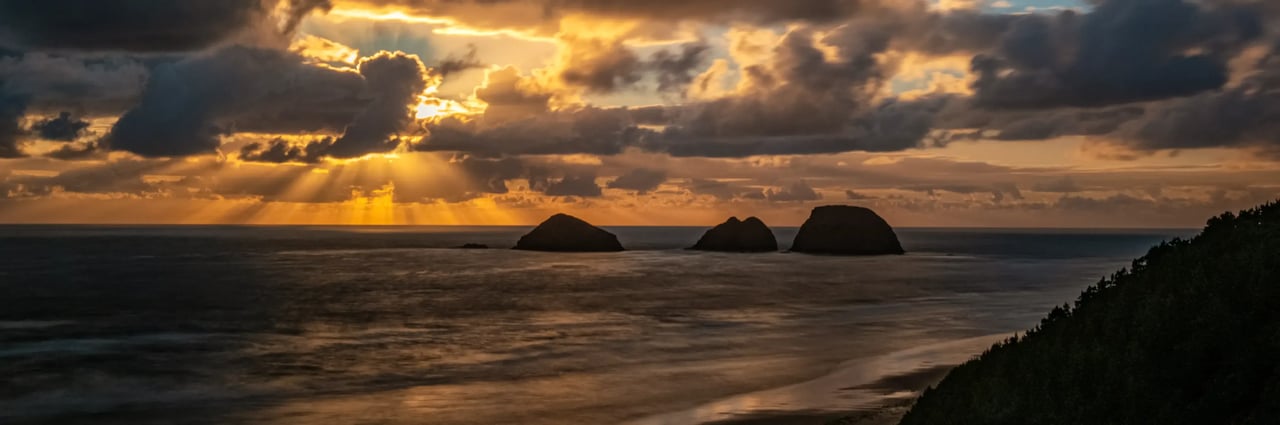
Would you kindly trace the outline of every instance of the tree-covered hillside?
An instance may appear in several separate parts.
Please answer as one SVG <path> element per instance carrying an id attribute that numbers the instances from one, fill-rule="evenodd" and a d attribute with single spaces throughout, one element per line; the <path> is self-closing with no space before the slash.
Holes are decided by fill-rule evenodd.
<path id="1" fill-rule="evenodd" d="M 950 372 L 936 388 L 927 390 L 900 423 L 906 425 L 981 424 L 1053 425 L 1158 424 L 1280 424 L 1280 203 L 1275 202 L 1233 215 L 1229 213 L 1211 219 L 1201 234 L 1189 240 L 1174 240 L 1152 248 L 1143 258 L 1083 292 L 1074 304 L 1055 308 L 1040 324 L 1020 337 L 1013 337 Z"/>

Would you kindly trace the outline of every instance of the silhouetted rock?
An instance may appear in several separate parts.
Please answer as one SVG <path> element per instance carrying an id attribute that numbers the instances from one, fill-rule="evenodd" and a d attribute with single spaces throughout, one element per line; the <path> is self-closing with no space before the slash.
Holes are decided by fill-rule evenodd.
<path id="1" fill-rule="evenodd" d="M 472 243 L 467 243 L 457 247 L 459 249 L 487 249 L 490 247 L 484 244 Z"/>
<path id="2" fill-rule="evenodd" d="M 790 250 L 796 252 L 822 254 L 853 255 L 870 255 L 903 254 L 904 252 L 893 230 L 883 219 L 870 209 L 851 206 L 822 206 L 814 209 L 797 234 Z"/>
<path id="3" fill-rule="evenodd" d="M 513 249 L 541 251 L 572 252 L 611 252 L 624 250 L 615 235 L 592 225 L 575 217 L 564 214 L 556 214 L 549 218 L 527 234 L 521 237 Z"/>
<path id="4" fill-rule="evenodd" d="M 707 231 L 691 249 L 696 250 L 734 252 L 757 252 L 778 251 L 776 239 L 771 231 L 762 221 L 755 217 L 749 217 L 745 221 L 741 221 L 735 217 L 731 217 L 725 222 Z"/>

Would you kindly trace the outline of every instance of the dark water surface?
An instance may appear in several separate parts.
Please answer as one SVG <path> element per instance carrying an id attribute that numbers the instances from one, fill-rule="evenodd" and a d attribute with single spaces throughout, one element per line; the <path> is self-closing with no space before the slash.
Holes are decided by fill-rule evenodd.
<path id="1" fill-rule="evenodd" d="M 278 424 L 376 423 L 401 424 L 694 424 L 748 418 L 818 417 L 910 398 L 912 382 L 932 379 L 1006 334 L 1032 326 L 1051 306 L 1074 300 L 1078 292 L 1162 240 L 1195 232 L 1180 230 L 1099 231 L 968 229 L 899 229 L 907 256 L 853 258 L 784 254 L 721 254 L 684 251 L 705 229 L 647 227 L 611 228 L 632 252 L 599 254 L 557 254 L 511 251 L 447 249 L 468 242 L 508 248 L 527 227 L 186 227 L 0 226 L 0 423 L 135 424 L 187 423 Z M 779 227 L 775 232 L 786 246 L 796 229 Z"/>

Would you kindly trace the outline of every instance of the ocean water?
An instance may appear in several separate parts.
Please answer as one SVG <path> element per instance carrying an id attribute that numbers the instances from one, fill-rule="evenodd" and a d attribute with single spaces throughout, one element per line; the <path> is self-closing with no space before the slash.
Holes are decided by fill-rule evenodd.
<path id="1" fill-rule="evenodd" d="M 578 424 L 821 423 L 820 418 L 875 409 L 910 399 L 916 390 L 997 340 L 1034 325 L 1050 307 L 1074 300 L 1079 291 L 1164 239 L 1193 234 L 1190 230 L 1098 230 L 898 229 L 907 256 L 837 257 L 782 253 L 728 254 L 685 251 L 705 229 L 676 227 L 610 227 L 631 251 L 598 255 L 449 249 L 470 241 L 507 249 L 528 227 L 424 227 L 0 226 L 0 423 L 115 424 Z M 785 247 L 797 229 L 780 227 L 774 231 Z"/>

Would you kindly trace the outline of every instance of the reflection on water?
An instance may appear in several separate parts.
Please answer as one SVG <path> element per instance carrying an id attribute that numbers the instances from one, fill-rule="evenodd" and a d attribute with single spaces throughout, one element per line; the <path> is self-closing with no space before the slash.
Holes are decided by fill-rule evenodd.
<path id="1" fill-rule="evenodd" d="M 0 227 L 0 377 L 0 423 L 336 423 L 541 424 L 586 423 L 689 424 L 768 414 L 845 411 L 911 395 L 894 389 L 980 351 L 997 335 L 1028 327 L 1043 313 L 1161 239 L 1184 232 L 1043 233 L 981 230 L 905 230 L 900 233 L 910 256 L 845 258 L 787 254 L 714 254 L 679 250 L 698 238 L 701 228 L 615 228 L 626 245 L 649 249 L 608 254 L 552 254 L 503 250 L 439 249 L 471 242 L 509 246 L 524 228 L 394 229 L 187 227 Z M 782 241 L 795 229 L 778 229 Z"/>
<path id="2" fill-rule="evenodd" d="M 665 425 L 711 423 L 722 423 L 774 415 L 814 417 L 813 425 L 824 422 L 816 419 L 837 417 L 851 411 L 887 405 L 919 395 L 916 390 L 940 380 L 949 367 L 961 363 L 1007 336 L 998 334 L 923 345 L 882 355 L 850 360 L 839 366 L 834 372 L 801 383 L 728 397 L 703 404 L 695 408 L 654 415 L 626 422 L 626 425 Z"/>

